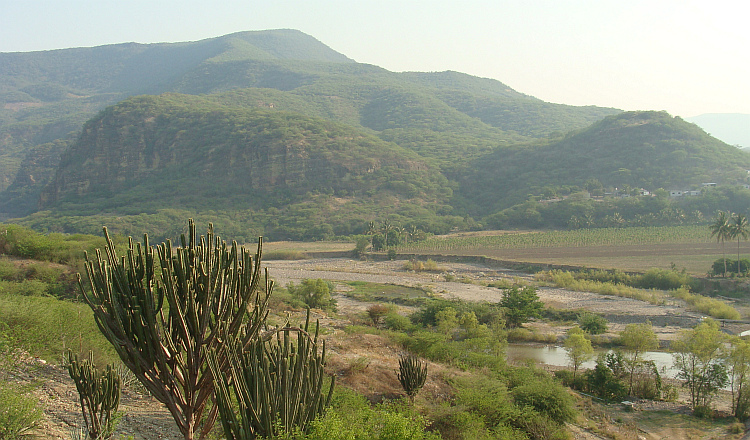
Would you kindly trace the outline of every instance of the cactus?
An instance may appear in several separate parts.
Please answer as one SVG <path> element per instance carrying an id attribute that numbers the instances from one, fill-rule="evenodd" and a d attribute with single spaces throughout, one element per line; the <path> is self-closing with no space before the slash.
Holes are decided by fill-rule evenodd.
<path id="1" fill-rule="evenodd" d="M 330 402 L 334 386 L 333 377 L 326 393 L 324 383 L 325 342 L 322 343 L 322 351 L 318 355 L 318 323 L 313 337 L 308 332 L 309 310 L 304 328 L 286 327 L 269 332 L 270 340 L 259 339 L 249 345 L 247 352 L 238 355 L 236 350 L 229 350 L 230 371 L 223 373 L 219 372 L 215 357 L 210 357 L 209 364 L 217 378 L 216 399 L 226 438 L 230 440 L 250 440 L 259 437 L 273 438 L 290 434 L 298 430 L 305 431 L 311 421 L 323 413 Z M 292 334 L 296 334 L 296 345 L 292 341 Z"/>
<path id="2" fill-rule="evenodd" d="M 413 402 L 415 396 L 424 385 L 427 377 L 427 367 L 426 363 L 421 361 L 415 356 L 410 354 L 406 356 L 401 356 L 399 360 L 399 372 L 397 375 L 398 379 L 406 393 Z"/>
<path id="3" fill-rule="evenodd" d="M 145 234 L 142 247 L 131 239 L 125 256 L 119 257 L 105 227 L 104 232 L 107 244 L 104 255 L 97 249 L 95 258 L 86 257 L 86 270 L 89 280 L 89 290 L 85 290 L 79 274 L 79 285 L 85 300 L 94 312 L 96 322 L 123 362 L 153 396 L 168 408 L 185 440 L 192 440 L 197 432 L 202 439 L 211 429 L 217 415 L 215 405 L 208 414 L 204 414 L 207 402 L 214 392 L 214 379 L 206 363 L 207 352 L 215 349 L 219 355 L 216 360 L 220 371 L 227 369 L 225 343 L 234 340 L 242 348 L 257 337 L 265 321 L 269 298 L 273 285 L 268 279 L 267 270 L 263 283 L 260 268 L 262 242 L 260 238 L 255 258 L 234 242 L 229 246 L 214 235 L 212 224 L 205 236 L 197 237 L 192 218 L 189 222 L 189 237 L 181 236 L 181 246 L 174 250 L 169 240 L 152 249 Z M 156 254 L 159 262 L 158 271 L 155 266 Z"/>
<path id="4" fill-rule="evenodd" d="M 81 361 L 69 350 L 66 357 L 69 374 L 76 386 L 79 395 L 82 413 L 88 435 L 93 440 L 107 439 L 111 437 L 116 426 L 114 416 L 119 406 L 121 390 L 120 376 L 112 366 L 108 364 L 104 371 L 98 370 L 93 361 L 93 355 L 90 351 L 89 359 Z"/>

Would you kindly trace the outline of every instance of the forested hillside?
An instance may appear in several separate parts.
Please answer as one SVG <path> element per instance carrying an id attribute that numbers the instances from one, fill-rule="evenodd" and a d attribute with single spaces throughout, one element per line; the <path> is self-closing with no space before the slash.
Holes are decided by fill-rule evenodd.
<path id="1" fill-rule="evenodd" d="M 542 196 L 569 193 L 572 186 L 581 189 L 624 188 L 643 188 L 653 191 L 659 188 L 670 190 L 700 189 L 702 183 L 730 184 L 745 181 L 750 164 L 750 155 L 709 136 L 696 126 L 664 112 L 627 112 L 608 117 L 586 129 L 552 143 L 501 149 L 474 161 L 471 172 L 461 183 L 461 194 L 473 203 L 478 214 L 485 215 L 526 200 L 530 194 Z"/>
<path id="2" fill-rule="evenodd" d="M 32 216 L 21 221 L 39 228 L 96 233 L 102 223 L 115 224 L 124 232 L 141 222 L 141 228 L 173 235 L 168 219 L 177 216 L 213 216 L 229 230 L 245 236 L 264 234 L 276 238 L 316 238 L 363 233 L 367 223 L 385 218 L 431 232 L 503 223 L 484 219 L 527 201 L 590 188 L 687 188 L 706 182 L 734 185 L 745 182 L 749 156 L 709 136 L 694 125 L 655 111 L 623 113 L 615 109 L 551 104 L 516 91 L 501 82 L 454 72 L 396 73 L 354 61 L 297 30 L 279 30 L 241 33 L 189 43 L 140 45 L 135 43 L 44 52 L 0 54 L 0 197 L 0 217 L 9 218 Z M 555 225 L 569 221 L 562 215 Z"/>

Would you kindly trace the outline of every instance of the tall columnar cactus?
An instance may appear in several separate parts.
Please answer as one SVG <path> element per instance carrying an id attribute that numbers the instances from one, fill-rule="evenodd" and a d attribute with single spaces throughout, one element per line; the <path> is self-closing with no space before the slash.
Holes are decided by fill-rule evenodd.
<path id="1" fill-rule="evenodd" d="M 399 371 L 397 375 L 398 379 L 406 393 L 413 402 L 415 396 L 424 385 L 427 377 L 427 367 L 426 363 L 421 361 L 415 356 L 410 354 L 406 356 L 401 356 L 399 360 Z"/>
<path id="2" fill-rule="evenodd" d="M 250 440 L 260 436 L 272 438 L 292 432 L 297 429 L 305 431 L 311 421 L 323 413 L 330 402 L 334 386 L 333 377 L 326 392 L 324 382 L 325 342 L 322 343 L 322 351 L 318 353 L 318 324 L 313 337 L 308 333 L 309 311 L 304 328 L 286 327 L 268 333 L 270 341 L 260 339 L 253 342 L 243 354 L 239 355 L 237 350 L 230 349 L 228 358 L 232 368 L 221 374 L 214 356 L 209 358 L 209 365 L 217 377 L 216 390 L 216 399 L 226 438 L 230 440 Z M 296 335 L 296 344 L 292 340 L 292 334 Z"/>
<path id="3" fill-rule="evenodd" d="M 89 280 L 89 290 L 84 288 L 79 275 L 79 284 L 85 300 L 92 309 L 98 326 L 116 350 L 123 362 L 156 399 L 164 404 L 172 415 L 185 439 L 192 440 L 198 431 L 201 439 L 207 434 L 217 417 L 215 408 L 205 415 L 206 404 L 214 390 L 214 379 L 206 363 L 207 352 L 214 350 L 218 353 L 217 363 L 221 371 L 228 368 L 224 346 L 230 339 L 243 348 L 256 338 L 265 321 L 269 297 L 273 286 L 266 273 L 264 282 L 260 268 L 262 239 L 259 244 L 254 258 L 234 242 L 230 247 L 214 235 L 211 224 L 206 236 L 197 237 L 194 222 L 189 220 L 189 238 L 181 235 L 181 246 L 174 250 L 170 241 L 151 247 L 145 234 L 142 246 L 131 239 L 125 256 L 119 257 L 105 227 L 104 232 L 107 243 L 104 256 L 98 249 L 95 258 L 86 257 L 86 268 Z M 158 254 L 158 272 L 154 265 Z"/>
<path id="4" fill-rule="evenodd" d="M 88 360 L 79 361 L 78 357 L 68 350 L 67 357 L 68 371 L 76 386 L 79 395 L 81 408 L 88 436 L 94 440 L 107 439 L 111 437 L 116 427 L 114 417 L 120 404 L 121 386 L 120 377 L 114 368 L 109 364 L 103 372 L 97 369 L 91 353 Z"/>

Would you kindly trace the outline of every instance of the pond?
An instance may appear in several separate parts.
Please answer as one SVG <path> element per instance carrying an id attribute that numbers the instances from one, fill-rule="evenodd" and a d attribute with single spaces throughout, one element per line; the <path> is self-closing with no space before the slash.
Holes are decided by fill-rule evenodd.
<path id="1" fill-rule="evenodd" d="M 571 366 L 567 353 L 563 347 L 550 345 L 546 346 L 540 346 L 520 344 L 509 344 L 506 351 L 508 361 L 514 363 L 522 363 L 527 360 L 531 360 L 539 364 L 544 364 L 552 366 L 565 367 Z M 644 360 L 653 360 L 662 375 L 669 378 L 676 378 L 678 371 L 673 365 L 673 358 L 671 353 L 661 352 L 646 352 L 642 355 Z M 596 364 L 596 356 L 601 353 L 606 353 L 611 350 L 596 350 L 594 358 L 581 366 L 585 369 L 593 369 Z"/>

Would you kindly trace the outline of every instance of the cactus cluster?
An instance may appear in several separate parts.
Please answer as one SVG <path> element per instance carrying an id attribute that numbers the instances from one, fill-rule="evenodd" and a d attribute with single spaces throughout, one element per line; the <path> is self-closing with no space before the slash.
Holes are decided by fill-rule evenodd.
<path id="1" fill-rule="evenodd" d="M 321 414 L 330 402 L 334 385 L 332 378 L 327 391 L 324 371 L 325 355 L 325 345 L 323 341 L 320 354 L 318 348 L 318 323 L 312 336 L 308 333 L 309 309 L 304 328 L 286 326 L 268 333 L 270 340 L 259 339 L 251 343 L 245 352 L 239 355 L 237 350 L 229 350 L 228 360 L 231 366 L 227 372 L 221 373 L 214 357 L 208 362 L 216 377 L 216 398 L 226 438 L 232 440 L 247 440 L 263 437 L 273 438 L 298 430 L 305 431 L 311 421 Z"/>
<path id="2" fill-rule="evenodd" d="M 405 356 L 401 356 L 399 360 L 399 371 L 397 375 L 398 379 L 407 395 L 413 400 L 415 396 L 424 385 L 427 377 L 427 365 L 417 357 L 411 354 Z"/>
<path id="3" fill-rule="evenodd" d="M 157 400 L 163 403 L 171 413 L 185 439 L 192 440 L 198 431 L 201 438 L 207 434 L 217 417 L 215 407 L 205 415 L 208 399 L 214 394 L 214 379 L 207 365 L 207 353 L 215 352 L 220 371 L 228 368 L 226 343 L 231 341 L 243 348 L 256 339 L 265 322 L 269 297 L 273 286 L 267 275 L 261 276 L 261 240 L 254 258 L 235 242 L 230 246 L 215 236 L 211 224 L 206 236 L 197 236 L 194 222 L 189 220 L 189 238 L 181 235 L 181 247 L 173 249 L 170 240 L 154 248 L 149 245 L 148 236 L 144 235 L 143 245 L 130 242 L 125 256 L 119 257 L 105 227 L 104 232 L 107 244 L 104 256 L 98 249 L 95 258 L 86 257 L 86 269 L 90 288 L 85 289 L 79 276 L 79 285 L 100 329 L 113 346 L 124 363 Z M 158 269 L 155 263 L 158 254 Z"/>
<path id="4" fill-rule="evenodd" d="M 107 439 L 111 437 L 115 428 L 115 417 L 120 401 L 121 389 L 120 376 L 111 365 L 107 365 L 106 370 L 99 371 L 93 361 L 93 356 L 90 352 L 89 359 L 80 361 L 77 356 L 68 350 L 66 358 L 69 373 L 75 384 L 79 394 L 81 408 L 86 429 L 89 437 L 93 440 Z"/>

